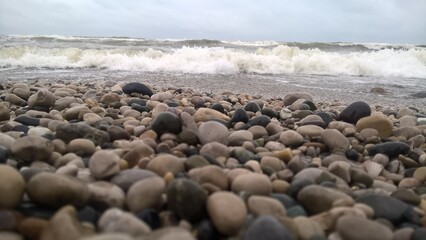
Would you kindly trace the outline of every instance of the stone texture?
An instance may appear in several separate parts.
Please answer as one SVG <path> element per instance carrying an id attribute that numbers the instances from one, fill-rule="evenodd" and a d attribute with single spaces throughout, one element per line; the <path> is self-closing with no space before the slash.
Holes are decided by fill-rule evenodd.
<path id="1" fill-rule="evenodd" d="M 138 219 L 137 217 L 130 213 L 125 212 L 117 208 L 110 208 L 102 214 L 98 222 L 98 228 L 100 232 L 107 233 L 125 233 L 129 234 L 134 237 L 147 234 L 151 231 L 150 227 L 144 222 Z"/>
<path id="2" fill-rule="evenodd" d="M 198 133 L 198 137 L 202 145 L 209 143 L 214 142 L 222 143 L 223 144 L 227 144 L 228 140 L 229 132 L 227 128 L 222 124 L 218 122 L 212 121 L 208 121 L 210 122 L 203 123 L 199 128 Z"/>
<path id="3" fill-rule="evenodd" d="M 120 167 L 119 163 L 120 159 L 119 156 L 112 151 L 105 150 L 101 150 L 96 152 L 91 156 L 91 157 L 89 161 L 89 168 L 92 175 L 94 177 L 97 179 L 103 179 L 109 177 L 110 177 L 116 174 L 120 171 Z"/>
<path id="4" fill-rule="evenodd" d="M 151 177 L 144 179 L 140 180 L 132 185 L 129 189 L 127 194 L 126 201 L 127 205 L 132 212 L 137 213 L 142 211 L 148 208 L 156 208 L 160 206 L 162 202 L 162 195 L 165 190 L 166 185 L 164 180 L 159 177 Z"/>
<path id="5" fill-rule="evenodd" d="M 42 137 L 38 136 L 27 136 L 18 139 L 12 144 L 11 149 L 11 153 L 22 161 L 27 162 L 40 161 L 49 162 L 51 155 L 53 151 L 53 147 L 52 143 L 48 140 Z"/>
<path id="6" fill-rule="evenodd" d="M 0 209 L 5 208 L 14 208 L 18 206 L 21 202 L 24 194 L 25 188 L 25 183 L 24 179 L 18 171 L 12 167 L 5 165 L 0 165 L 0 191 L 2 195 L 0 199 Z"/>
<path id="7" fill-rule="evenodd" d="M 231 184 L 231 188 L 233 192 L 238 193 L 242 191 L 257 195 L 267 195 L 271 194 L 272 190 L 272 186 L 271 183 L 266 175 L 255 173 L 250 173 L 248 174 L 243 174 L 235 178 L 235 179 Z"/>
<path id="8" fill-rule="evenodd" d="M 356 125 L 357 131 L 359 132 L 364 129 L 368 128 L 372 128 L 377 130 L 379 134 L 380 137 L 388 137 L 392 135 L 393 129 L 393 125 L 389 118 L 383 114 L 373 114 L 373 115 L 366 117 L 363 118 L 359 120 L 358 121 Z"/>
<path id="9" fill-rule="evenodd" d="M 377 240 L 393 240 L 393 234 L 391 230 L 386 226 L 374 221 L 367 219 L 359 217 L 351 216 L 344 216 L 338 219 L 336 230 L 342 238 L 346 240 L 366 239 Z"/>

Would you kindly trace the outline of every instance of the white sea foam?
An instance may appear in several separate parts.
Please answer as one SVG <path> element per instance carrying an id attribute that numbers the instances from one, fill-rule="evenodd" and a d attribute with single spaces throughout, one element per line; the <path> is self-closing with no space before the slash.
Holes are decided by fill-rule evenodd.
<path id="1" fill-rule="evenodd" d="M 0 68 L 11 67 L 82 68 L 92 67 L 119 70 L 130 70 L 134 71 L 200 73 L 217 74 L 251 73 L 264 74 L 316 74 L 370 76 L 393 76 L 426 78 L 426 48 L 394 49 L 386 49 L 375 51 L 356 52 L 344 53 L 322 51 L 318 49 L 310 49 L 304 50 L 294 47 L 281 45 L 271 48 L 258 48 L 255 52 L 219 47 L 182 47 L 166 52 L 153 49 L 142 50 L 125 48 L 109 49 L 75 48 L 47 48 L 32 46 L 0 47 Z"/>

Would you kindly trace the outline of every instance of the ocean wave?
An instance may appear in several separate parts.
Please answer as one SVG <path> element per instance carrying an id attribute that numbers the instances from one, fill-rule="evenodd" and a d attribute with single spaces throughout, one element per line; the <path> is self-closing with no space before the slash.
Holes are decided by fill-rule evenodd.
<path id="1" fill-rule="evenodd" d="M 407 49 L 386 49 L 361 52 L 357 51 L 348 53 L 323 51 L 319 49 L 304 49 L 283 45 L 270 48 L 258 48 L 254 51 L 245 51 L 241 49 L 235 49 L 220 47 L 184 47 L 173 49 L 167 52 L 151 48 L 144 50 L 140 50 L 128 48 L 103 49 L 79 48 L 48 48 L 32 46 L 0 47 L 0 67 L 72 68 L 105 68 L 115 70 L 148 71 L 218 74 L 253 73 L 260 74 L 314 74 L 337 75 L 374 76 L 393 76 L 426 78 L 426 49 L 411 48 Z"/>

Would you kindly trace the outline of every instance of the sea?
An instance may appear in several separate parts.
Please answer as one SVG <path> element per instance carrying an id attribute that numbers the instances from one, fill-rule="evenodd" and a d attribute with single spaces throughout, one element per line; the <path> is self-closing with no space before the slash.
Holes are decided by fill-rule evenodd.
<path id="1" fill-rule="evenodd" d="M 267 97 L 283 97 L 288 91 L 303 91 L 311 93 L 321 100 L 340 100 L 349 101 L 365 99 L 369 104 L 386 103 L 393 105 L 405 104 L 420 109 L 426 108 L 426 45 L 402 44 L 334 42 L 330 43 L 316 42 L 246 41 L 228 41 L 204 39 L 156 39 L 121 37 L 108 37 L 16 35 L 1 35 L 0 40 L 0 82 L 22 82 L 43 80 L 53 82 L 73 80 L 86 81 L 110 81 L 114 82 L 145 81 L 155 85 L 182 87 L 186 85 L 201 91 L 228 91 L 263 95 Z"/>

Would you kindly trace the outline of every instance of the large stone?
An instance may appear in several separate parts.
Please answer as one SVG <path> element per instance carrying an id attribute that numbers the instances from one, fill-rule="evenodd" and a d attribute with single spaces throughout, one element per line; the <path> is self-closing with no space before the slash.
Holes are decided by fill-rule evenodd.
<path id="1" fill-rule="evenodd" d="M 159 207 L 162 203 L 162 195 L 165 190 L 166 184 L 163 178 L 157 177 L 150 177 L 152 178 L 147 178 L 139 181 L 132 185 L 129 189 L 127 194 L 126 201 L 127 205 L 132 212 L 137 213 L 142 211 L 148 208 L 155 208 Z"/>
<path id="2" fill-rule="evenodd" d="M 301 190 L 297 196 L 298 200 L 308 212 L 312 214 L 316 214 L 330 210 L 333 206 L 336 201 L 344 201 L 353 202 L 353 199 L 348 195 L 335 189 L 325 187 L 318 185 L 310 185 L 305 187 Z"/>
<path id="3" fill-rule="evenodd" d="M 131 82 L 126 84 L 122 87 L 122 91 L 127 94 L 135 93 L 139 93 L 145 95 L 147 95 L 151 97 L 154 94 L 152 90 L 144 84 L 139 82 Z"/>
<path id="4" fill-rule="evenodd" d="M 216 142 L 211 142 L 202 146 L 202 147 L 200 150 L 200 154 L 206 154 L 211 156 L 215 158 L 222 157 L 229 157 L 230 153 L 228 148 L 226 145 Z"/>
<path id="5" fill-rule="evenodd" d="M 393 240 L 393 234 L 391 230 L 386 226 L 378 222 L 373 221 L 368 219 L 356 216 L 344 216 L 339 218 L 336 226 L 336 230 L 342 238 L 342 239 L 349 240 L 367 239 L 374 240 Z"/>
<path id="6" fill-rule="evenodd" d="M 232 193 L 228 192 L 216 192 L 209 197 L 207 201 L 207 207 L 208 213 L 214 225 L 222 234 L 230 236 L 236 235 L 241 229 L 244 225 L 247 213 L 246 205 L 243 200 L 236 195 Z"/>
<path id="7" fill-rule="evenodd" d="M 169 209 L 175 213 L 178 217 L 186 220 L 192 223 L 198 222 L 205 217 L 206 213 L 206 205 L 207 195 L 203 188 L 196 182 L 184 179 L 177 179 L 170 183 L 167 189 L 167 202 Z"/>
<path id="8" fill-rule="evenodd" d="M 30 109 L 34 109 L 36 107 L 43 107 L 48 109 L 54 106 L 55 104 L 56 99 L 55 95 L 48 90 L 46 89 L 40 89 L 34 94 L 29 97 L 28 102 L 28 106 Z"/>
<path id="9" fill-rule="evenodd" d="M 90 126 L 85 123 L 62 123 L 57 126 L 55 130 L 56 132 L 56 137 L 62 140 L 67 143 L 75 139 L 80 138 L 84 138 L 88 139 L 92 141 L 97 145 L 101 145 L 109 141 L 109 135 L 107 132 L 94 128 Z"/>
<path id="10" fill-rule="evenodd" d="M 247 113 L 244 109 L 240 108 L 239 108 L 235 110 L 233 116 L 232 114 L 232 118 L 230 120 L 230 124 L 236 123 L 239 122 L 247 123 L 249 121 L 249 117 Z"/>
<path id="11" fill-rule="evenodd" d="M 321 135 L 321 139 L 328 147 L 330 149 L 333 151 L 336 150 L 346 151 L 350 148 L 350 144 L 348 139 L 341 133 L 338 130 L 334 129 L 326 129 Z"/>
<path id="12" fill-rule="evenodd" d="M 370 116 L 371 114 L 371 109 L 369 105 L 365 102 L 361 101 L 357 101 L 352 103 L 348 106 L 341 112 L 339 116 L 339 120 L 350 123 L 355 124 L 356 124 L 358 120 L 364 117 Z"/>
<path id="13" fill-rule="evenodd" d="M 0 121 L 8 121 L 10 118 L 10 114 L 9 109 L 6 105 L 0 104 Z"/>
<path id="14" fill-rule="evenodd" d="M 170 112 L 163 112 L 158 115 L 157 115 L 153 121 L 151 126 L 154 131 L 159 135 L 160 135 L 167 132 L 177 134 L 181 132 L 182 127 L 180 118 L 176 115 Z"/>
<path id="15" fill-rule="evenodd" d="M 243 191 L 256 195 L 270 195 L 272 191 L 272 185 L 269 179 L 266 175 L 255 173 L 247 173 L 249 174 L 244 174 L 240 175 L 237 177 L 235 179 L 231 184 L 231 188 L 233 192 L 238 193 L 239 193 Z"/>
<path id="16" fill-rule="evenodd" d="M 375 218 L 384 218 L 394 223 L 399 223 L 403 218 L 404 214 L 408 208 L 408 205 L 401 201 L 395 198 L 391 197 L 375 195 L 368 195 L 356 199 L 357 202 L 365 204 L 373 208 Z"/>
<path id="17" fill-rule="evenodd" d="M 303 136 L 314 137 L 322 136 L 320 135 L 323 133 L 324 129 L 318 126 L 314 125 L 306 125 L 304 126 L 298 127 L 295 131 Z"/>
<path id="18" fill-rule="evenodd" d="M 218 187 L 222 190 L 227 190 L 229 184 L 227 176 L 224 170 L 221 168 L 217 166 L 213 165 L 210 165 L 206 166 L 193 169 L 188 172 L 188 176 L 202 185 L 202 184 L 207 183 L 212 184 Z"/>
<path id="19" fill-rule="evenodd" d="M 251 213 L 255 216 L 270 215 L 275 217 L 278 219 L 282 219 L 287 216 L 286 215 L 286 210 L 284 207 L 277 199 L 269 197 L 263 196 L 252 196 L 248 199 L 247 204 L 248 208 L 250 212 Z"/>
<path id="20" fill-rule="evenodd" d="M 280 134 L 280 140 L 285 146 L 292 147 L 296 147 L 302 144 L 304 140 L 303 136 L 295 131 L 291 130 L 287 130 L 289 131 L 285 131 Z"/>
<path id="21" fill-rule="evenodd" d="M 150 170 L 154 172 L 158 175 L 162 177 L 167 173 L 172 172 L 170 173 L 176 174 L 184 171 L 184 161 L 171 154 L 161 154 L 150 160 L 146 168 L 148 170 Z"/>
<path id="22" fill-rule="evenodd" d="M 85 185 L 75 178 L 62 175 L 58 175 L 51 173 L 44 172 L 34 175 L 27 184 L 26 190 L 29 197 L 32 201 L 41 205 L 48 207 L 60 207 L 69 204 L 79 207 L 85 206 L 89 198 L 89 190 Z"/>
<path id="23" fill-rule="evenodd" d="M 244 142 L 253 140 L 253 135 L 250 131 L 246 130 L 240 130 L 233 132 L 229 135 L 228 140 L 228 144 L 231 146 L 241 146 Z"/>
<path id="24" fill-rule="evenodd" d="M 375 129 L 379 132 L 379 136 L 382 137 L 386 137 L 384 138 L 391 136 L 393 131 L 393 125 L 389 118 L 386 115 L 382 114 L 373 114 L 373 115 L 359 119 L 356 125 L 357 131 L 359 132 L 362 130 L 367 128 L 371 128 Z"/>
<path id="25" fill-rule="evenodd" d="M 125 212 L 117 208 L 111 208 L 106 211 L 103 214 L 100 218 L 98 222 L 98 228 L 100 232 L 107 233 L 126 233 L 136 237 L 137 236 L 144 235 L 150 233 L 151 231 L 150 227 L 144 222 L 140 220 L 135 216 L 131 213 Z"/>
<path id="26" fill-rule="evenodd" d="M 401 154 L 403 155 L 407 154 L 410 150 L 410 147 L 406 144 L 402 142 L 387 142 L 385 143 L 377 144 L 373 146 L 370 150 L 370 155 L 374 156 L 375 155 L 379 153 L 387 155 L 390 159 L 396 157 Z"/>
<path id="27" fill-rule="evenodd" d="M 113 175 L 117 174 L 120 170 L 120 166 L 119 164 L 120 160 L 119 156 L 112 151 L 105 150 L 101 150 L 96 152 L 95 152 L 91 157 L 89 161 L 89 168 L 92 175 L 94 177 L 97 179 L 102 179 L 113 176 Z"/>
<path id="28" fill-rule="evenodd" d="M 243 238 L 245 240 L 274 239 L 291 240 L 295 239 L 291 232 L 279 221 L 275 218 L 271 216 L 261 216 L 256 218 L 252 224 L 248 228 Z"/>
<path id="29" fill-rule="evenodd" d="M 198 133 L 198 137 L 202 145 L 212 142 L 216 142 L 221 143 L 226 145 L 228 141 L 229 132 L 227 128 L 222 124 L 218 122 L 213 121 L 209 121 L 202 124 L 199 128 Z"/>
<path id="30" fill-rule="evenodd" d="M 25 183 L 24 179 L 20 173 L 14 168 L 7 165 L 0 165 L 0 191 L 2 195 L 0 199 L 0 208 L 15 208 L 21 203 L 22 199 L 25 189 Z"/>
<path id="31" fill-rule="evenodd" d="M 11 153 L 16 157 L 25 162 L 41 161 L 48 162 L 53 151 L 53 145 L 50 141 L 45 138 L 38 136 L 26 136 L 16 140 L 11 147 Z"/>
<path id="32" fill-rule="evenodd" d="M 124 207 L 125 199 L 125 194 L 123 190 L 119 187 L 115 185 L 105 181 L 96 181 L 98 182 L 89 183 L 88 186 L 90 193 L 89 204 L 95 208 L 102 211 L 112 207 L 122 208 Z"/>
<path id="33" fill-rule="evenodd" d="M 139 160 L 145 157 L 149 157 L 155 153 L 153 149 L 149 146 L 146 144 L 142 142 L 140 142 L 128 151 L 122 158 L 128 162 L 129 168 L 132 168 L 138 164 Z"/>

